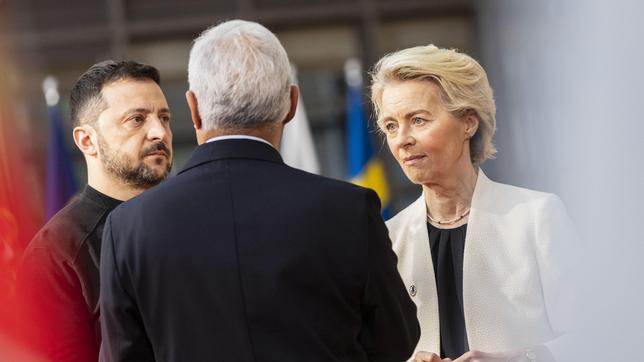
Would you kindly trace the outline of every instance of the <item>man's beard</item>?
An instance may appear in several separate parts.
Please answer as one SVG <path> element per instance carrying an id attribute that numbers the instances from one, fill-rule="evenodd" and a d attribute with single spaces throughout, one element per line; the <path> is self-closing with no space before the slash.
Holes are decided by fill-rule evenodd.
<path id="1" fill-rule="evenodd" d="M 159 175 L 142 160 L 147 154 L 158 151 L 164 151 L 170 158 L 171 152 L 162 142 L 158 142 L 144 149 L 138 157 L 141 161 L 137 165 L 133 165 L 130 159 L 125 155 L 111 149 L 99 133 L 98 138 L 98 144 L 100 151 L 100 159 L 107 172 L 111 174 L 126 184 L 139 188 L 147 189 L 158 184 L 167 177 L 173 164 L 169 161 L 165 172 Z"/>

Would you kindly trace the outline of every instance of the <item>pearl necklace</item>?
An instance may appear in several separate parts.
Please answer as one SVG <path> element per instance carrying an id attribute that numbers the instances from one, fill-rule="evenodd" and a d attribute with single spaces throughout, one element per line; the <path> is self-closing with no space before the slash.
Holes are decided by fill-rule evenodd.
<path id="1" fill-rule="evenodd" d="M 461 220 L 470 213 L 471 208 L 468 208 L 464 213 L 452 220 L 446 221 L 442 221 L 434 219 L 429 215 L 429 211 L 427 211 L 427 220 L 428 222 L 432 222 L 441 225 L 450 225 L 455 223 Z"/>

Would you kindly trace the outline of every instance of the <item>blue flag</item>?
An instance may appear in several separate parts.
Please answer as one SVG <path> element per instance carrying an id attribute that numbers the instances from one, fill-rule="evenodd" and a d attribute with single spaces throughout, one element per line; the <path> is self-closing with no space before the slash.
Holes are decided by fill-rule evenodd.
<path id="1" fill-rule="evenodd" d="M 70 198 L 77 192 L 77 186 L 74 177 L 72 162 L 66 149 L 62 129 L 60 113 L 58 106 L 48 106 L 49 124 L 49 138 L 46 169 L 46 191 L 45 214 L 46 220 L 48 220 L 65 205 Z"/>
<path id="2" fill-rule="evenodd" d="M 362 93 L 362 78 L 360 65 L 356 59 L 350 59 L 345 65 L 345 74 L 347 82 L 347 97 L 346 101 L 347 123 L 347 143 L 349 176 L 352 183 L 373 189 L 378 195 L 382 203 L 383 215 L 386 219 L 389 215 L 390 194 L 383 161 L 376 157 L 373 135 L 370 131 L 364 109 Z"/>

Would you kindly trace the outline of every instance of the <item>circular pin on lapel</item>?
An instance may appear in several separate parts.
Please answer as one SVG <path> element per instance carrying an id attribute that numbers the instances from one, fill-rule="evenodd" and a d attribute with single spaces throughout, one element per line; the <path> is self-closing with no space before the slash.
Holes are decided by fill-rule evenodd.
<path id="1" fill-rule="evenodd" d="M 417 293 L 417 289 L 415 285 L 411 285 L 409 288 L 409 292 L 412 297 L 414 297 Z"/>

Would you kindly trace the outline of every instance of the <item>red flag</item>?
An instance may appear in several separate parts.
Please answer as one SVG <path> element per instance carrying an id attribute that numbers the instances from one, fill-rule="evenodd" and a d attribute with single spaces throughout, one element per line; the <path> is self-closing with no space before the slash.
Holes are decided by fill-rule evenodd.
<path id="1" fill-rule="evenodd" d="M 22 141 L 30 138 L 20 132 L 19 125 L 25 126 L 12 110 L 18 99 L 13 99 L 16 89 L 8 75 L 18 74 L 16 69 L 11 67 L 5 55 L 0 53 L 0 69 L 4 69 L 0 77 L 0 307 L 0 360 L 15 360 L 30 361 L 37 360 L 23 346 L 18 337 L 20 333 L 20 304 L 15 296 L 17 267 L 24 249 L 42 222 L 42 207 L 36 203 L 39 194 L 33 191 L 41 188 L 35 171 L 35 167 L 24 161 L 34 159 L 24 152 L 26 144 Z"/>

